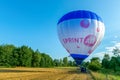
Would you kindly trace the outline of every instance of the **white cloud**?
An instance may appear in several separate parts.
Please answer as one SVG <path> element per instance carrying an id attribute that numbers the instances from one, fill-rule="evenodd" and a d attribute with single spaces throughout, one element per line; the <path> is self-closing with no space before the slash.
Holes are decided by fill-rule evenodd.
<path id="1" fill-rule="evenodd" d="M 112 52 L 114 48 L 115 50 L 116 47 L 120 49 L 120 43 L 115 43 L 115 45 L 111 47 L 108 47 L 104 48 L 108 51 L 106 52 Z"/>
<path id="2" fill-rule="evenodd" d="M 96 53 L 91 55 L 87 58 L 86 57 L 85 61 L 89 61 L 94 57 L 99 57 L 100 60 L 102 60 L 105 54 L 109 54 L 110 58 L 111 56 L 112 58 L 113 54 L 112 52 L 107 53 L 105 52 L 98 52 L 100 53 Z"/>
<path id="3" fill-rule="evenodd" d="M 114 40 L 115 41 L 111 41 L 111 43 L 116 44 L 118 42 Z"/>
<path id="4" fill-rule="evenodd" d="M 98 57 L 102 60 L 104 56 L 104 54 L 107 54 L 105 53 L 109 54 L 110 57 L 114 55 L 113 54 L 112 52 L 114 48 L 115 50 L 115 46 L 116 47 L 120 49 L 120 43 L 115 43 L 114 46 L 109 47 L 105 47 L 106 51 L 93 54 L 92 54 L 84 61 L 90 61 L 90 59 L 94 57 Z"/>
<path id="5" fill-rule="evenodd" d="M 92 59 L 94 57 L 99 57 L 102 61 L 103 55 L 104 57 L 105 52 L 101 52 L 93 54 L 92 54 L 84 61 L 90 61 L 90 59 Z"/>
<path id="6" fill-rule="evenodd" d="M 108 47 L 104 48 L 108 51 L 106 52 L 112 52 L 113 50 L 114 48 L 115 50 L 115 46 L 111 47 Z"/>
<path id="7" fill-rule="evenodd" d="M 120 49 L 120 43 L 116 43 L 115 46 L 116 47 Z"/>

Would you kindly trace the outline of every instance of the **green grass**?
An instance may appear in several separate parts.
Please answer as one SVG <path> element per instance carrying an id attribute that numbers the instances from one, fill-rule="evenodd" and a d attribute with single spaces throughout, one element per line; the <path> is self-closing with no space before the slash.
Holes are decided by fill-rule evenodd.
<path id="1" fill-rule="evenodd" d="M 113 73 L 111 74 L 106 74 L 98 72 L 91 72 L 92 75 L 95 80 L 120 80 L 120 75 L 114 75 Z"/>

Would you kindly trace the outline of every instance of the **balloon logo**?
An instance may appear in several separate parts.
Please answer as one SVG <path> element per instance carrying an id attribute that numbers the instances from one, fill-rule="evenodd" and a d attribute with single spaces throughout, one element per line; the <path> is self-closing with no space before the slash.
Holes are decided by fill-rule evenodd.
<path id="1" fill-rule="evenodd" d="M 85 45 L 90 47 L 94 46 L 94 45 L 96 42 L 96 37 L 93 35 L 89 35 L 85 37 L 84 42 Z"/>
<path id="2" fill-rule="evenodd" d="M 90 27 L 89 26 L 89 21 L 87 20 L 82 20 L 80 23 L 81 27 L 86 28 Z"/>
<path id="3" fill-rule="evenodd" d="M 102 20 L 97 14 L 90 11 L 83 10 L 79 10 L 77 11 L 73 11 L 68 13 L 61 17 L 57 24 L 57 26 L 58 36 L 61 43 L 67 51 L 72 57 L 76 62 L 79 66 L 80 65 L 82 61 L 90 55 L 100 43 L 104 35 L 105 29 L 104 24 Z"/>

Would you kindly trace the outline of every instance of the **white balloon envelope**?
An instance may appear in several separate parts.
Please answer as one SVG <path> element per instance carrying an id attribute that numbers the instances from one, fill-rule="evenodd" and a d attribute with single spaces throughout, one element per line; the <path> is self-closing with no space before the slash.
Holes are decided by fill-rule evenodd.
<path id="1" fill-rule="evenodd" d="M 90 11 L 80 10 L 76 11 L 73 11 L 66 14 L 58 21 L 57 28 L 59 39 L 62 44 L 64 47 L 70 54 L 74 59 L 78 65 L 81 64 L 82 61 L 89 56 L 100 43 L 104 35 L 105 29 L 104 24 L 101 18 L 96 14 Z"/>

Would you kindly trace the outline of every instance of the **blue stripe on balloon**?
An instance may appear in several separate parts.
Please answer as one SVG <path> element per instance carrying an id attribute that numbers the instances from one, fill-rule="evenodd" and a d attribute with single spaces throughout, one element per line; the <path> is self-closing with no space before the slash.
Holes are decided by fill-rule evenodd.
<path id="1" fill-rule="evenodd" d="M 84 59 L 88 57 L 88 55 L 78 54 L 70 54 L 73 58 L 77 64 L 78 65 L 80 65 Z"/>
<path id="2" fill-rule="evenodd" d="M 96 14 L 90 11 L 80 10 L 76 11 L 73 11 L 66 14 L 58 21 L 58 24 L 64 21 L 71 19 L 76 19 L 80 18 L 93 19 L 103 22 L 101 18 Z"/>
<path id="3" fill-rule="evenodd" d="M 84 58 L 88 57 L 88 55 L 78 54 L 70 54 L 71 56 L 77 58 L 81 58 L 86 59 Z"/>

